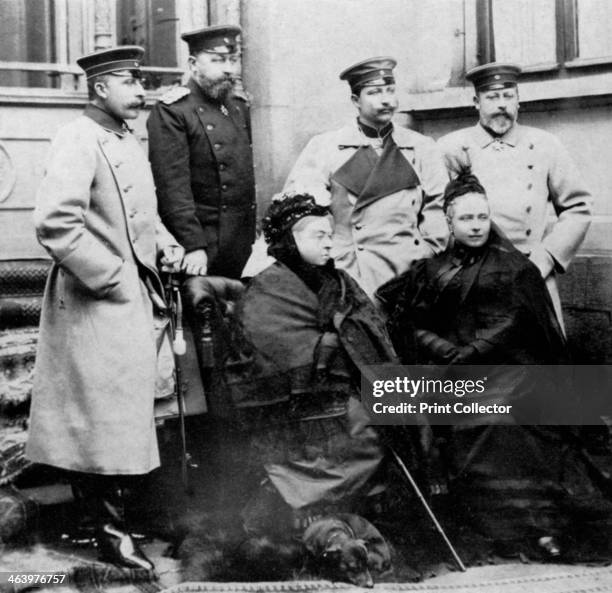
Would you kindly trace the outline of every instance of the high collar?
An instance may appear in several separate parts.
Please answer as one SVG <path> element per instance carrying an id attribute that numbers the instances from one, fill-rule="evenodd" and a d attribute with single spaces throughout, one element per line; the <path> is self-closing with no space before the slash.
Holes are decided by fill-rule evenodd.
<path id="1" fill-rule="evenodd" d="M 365 136 L 369 138 L 376 138 L 385 139 L 388 135 L 392 133 L 394 129 L 393 123 L 389 121 L 386 125 L 379 129 L 373 127 L 366 124 L 362 122 L 357 118 L 357 124 Z"/>
<path id="2" fill-rule="evenodd" d="M 474 127 L 474 131 L 477 143 L 480 148 L 485 148 L 494 142 L 501 142 L 510 146 L 514 147 L 519 143 L 521 135 L 521 126 L 516 122 L 503 136 L 494 136 L 483 127 L 480 122 Z"/>
<path id="3" fill-rule="evenodd" d="M 369 144 L 364 137 L 365 135 L 360 127 L 356 119 L 351 123 L 337 131 L 338 146 L 340 149 L 349 148 L 358 148 L 362 146 L 368 146 Z M 413 149 L 415 144 L 412 132 L 405 128 L 393 126 L 390 134 L 399 149 Z"/>
<path id="4" fill-rule="evenodd" d="M 89 118 L 105 129 L 123 137 L 132 130 L 127 125 L 125 121 L 115 117 L 103 109 L 92 103 L 88 103 L 84 111 L 83 115 Z"/>

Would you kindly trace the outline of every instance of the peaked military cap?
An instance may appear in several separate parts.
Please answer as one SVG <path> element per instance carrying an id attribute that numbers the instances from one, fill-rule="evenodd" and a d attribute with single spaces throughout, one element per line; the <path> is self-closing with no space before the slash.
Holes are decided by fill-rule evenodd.
<path id="1" fill-rule="evenodd" d="M 192 55 L 198 53 L 203 52 L 223 54 L 230 54 L 236 52 L 240 43 L 241 27 L 234 25 L 218 25 L 184 33 L 180 36 L 189 45 L 189 50 Z"/>
<path id="2" fill-rule="evenodd" d="M 499 89 L 511 86 L 516 86 L 522 69 L 517 64 L 492 62 L 474 68 L 466 73 L 466 79 L 472 83 L 477 91 L 489 89 L 490 90 Z"/>
<path id="3" fill-rule="evenodd" d="M 392 69 L 396 66 L 397 62 L 394 58 L 385 56 L 366 59 L 357 63 L 344 70 L 340 75 L 340 80 L 346 80 L 351 87 L 352 91 L 356 93 L 366 86 L 378 86 L 396 83 Z"/>
<path id="4" fill-rule="evenodd" d="M 116 71 L 125 70 L 130 70 L 140 72 L 140 64 L 144 55 L 144 48 L 137 46 L 119 46 L 102 50 L 82 57 L 76 60 L 77 64 L 84 70 L 87 78 L 98 76 Z"/>

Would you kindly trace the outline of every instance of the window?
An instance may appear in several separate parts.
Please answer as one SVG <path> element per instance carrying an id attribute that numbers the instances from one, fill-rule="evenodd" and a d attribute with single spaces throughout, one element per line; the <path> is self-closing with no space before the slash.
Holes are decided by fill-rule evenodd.
<path id="1" fill-rule="evenodd" d="M 509 61 L 521 64 L 526 71 L 550 70 L 612 63 L 612 1 L 602 0 L 477 0 L 478 40 L 478 56 L 480 64 L 492 61 Z"/>
<path id="2" fill-rule="evenodd" d="M 0 65 L 0 86 L 13 86 L 60 88 L 65 85 L 75 85 L 78 68 L 67 66 L 69 60 L 75 58 L 71 54 L 83 55 L 83 40 L 74 36 L 68 44 L 66 32 L 69 21 L 81 21 L 85 3 L 76 3 L 70 0 L 60 3 L 53 0 L 0 0 L 0 55 L 3 61 Z M 48 64 L 57 64 L 49 69 Z"/>
<path id="3" fill-rule="evenodd" d="M 98 48 L 118 44 L 135 44 L 145 46 L 145 85 L 150 88 L 171 84 L 180 79 L 182 71 L 177 68 L 177 22 L 174 0 L 110 0 L 106 2 L 92 2 L 80 0 L 0 0 L 0 87 L 35 87 L 51 89 L 72 90 L 84 89 L 83 73 L 74 60 Z"/>
<path id="4" fill-rule="evenodd" d="M 612 56 L 612 3 L 607 0 L 576 0 L 578 41 L 577 46 L 577 58 L 586 59 Z"/>
<path id="5" fill-rule="evenodd" d="M 180 73 L 177 69 L 177 54 L 178 20 L 175 0 L 117 0 L 116 21 L 117 43 L 123 45 L 139 45 L 145 48 L 145 55 L 143 65 L 145 67 L 144 80 L 146 88 L 156 88 L 176 82 L 180 82 Z"/>

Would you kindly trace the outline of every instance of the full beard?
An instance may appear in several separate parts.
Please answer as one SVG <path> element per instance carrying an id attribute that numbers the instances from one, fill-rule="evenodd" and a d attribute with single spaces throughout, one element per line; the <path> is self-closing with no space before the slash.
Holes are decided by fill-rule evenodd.
<path id="1" fill-rule="evenodd" d="M 235 82 L 231 79 L 225 79 L 218 81 L 213 81 L 202 78 L 197 81 L 204 94 L 211 99 L 223 103 L 231 93 Z"/>
<path id="2" fill-rule="evenodd" d="M 516 120 L 509 115 L 505 114 L 498 114 L 494 116 L 489 118 L 485 125 L 485 127 L 491 131 L 495 135 L 500 136 L 504 134 L 514 125 L 515 121 Z"/>

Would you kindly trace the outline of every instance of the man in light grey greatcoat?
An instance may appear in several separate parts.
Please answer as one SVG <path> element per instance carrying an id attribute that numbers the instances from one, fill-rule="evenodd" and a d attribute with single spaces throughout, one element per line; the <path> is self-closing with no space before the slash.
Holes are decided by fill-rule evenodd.
<path id="1" fill-rule="evenodd" d="M 591 221 L 592 198 L 580 173 L 567 151 L 555 136 L 543 130 L 518 124 L 519 101 L 518 80 L 520 68 L 514 64 L 490 63 L 472 69 L 465 77 L 475 85 L 474 103 L 479 115 L 479 122 L 474 126 L 458 130 L 441 138 L 438 143 L 452 179 L 468 165 L 479 179 L 487 192 L 493 220 L 519 251 L 523 252 L 538 267 L 551 295 L 559 322 L 563 325 L 560 300 L 555 277 L 565 271 L 583 241 Z"/>
<path id="2" fill-rule="evenodd" d="M 442 208 L 442 197 L 447 180 L 442 158 L 433 140 L 414 131 L 394 125 L 391 120 L 398 106 L 393 69 L 397 63 L 392 57 L 377 57 L 365 60 L 344 70 L 339 77 L 349 83 L 352 101 L 357 110 L 357 119 L 338 130 L 324 133 L 312 138 L 298 158 L 286 181 L 284 192 L 310 193 L 321 204 L 330 206 L 335 225 L 332 253 L 336 267 L 349 273 L 371 298 L 380 285 L 407 270 L 412 261 L 432 256 L 445 248 L 449 232 Z"/>
<path id="3" fill-rule="evenodd" d="M 90 100 L 82 116 L 61 129 L 51 146 L 49 163 L 36 199 L 35 222 L 38 238 L 53 259 L 43 299 L 27 449 L 30 460 L 68 470 L 74 483 L 85 497 L 94 501 L 99 553 L 103 559 L 128 568 L 154 568 L 131 538 L 124 523 L 122 492 L 128 477 L 144 475 L 160 465 L 153 412 L 157 367 L 154 313 L 165 308 L 162 285 L 157 272 L 158 263 L 178 269 L 184 252 L 158 219 L 154 183 L 145 153 L 124 121 L 136 117 L 145 100 L 138 69 L 144 50 L 135 46 L 124 46 L 92 54 L 77 61 L 87 74 Z"/>

